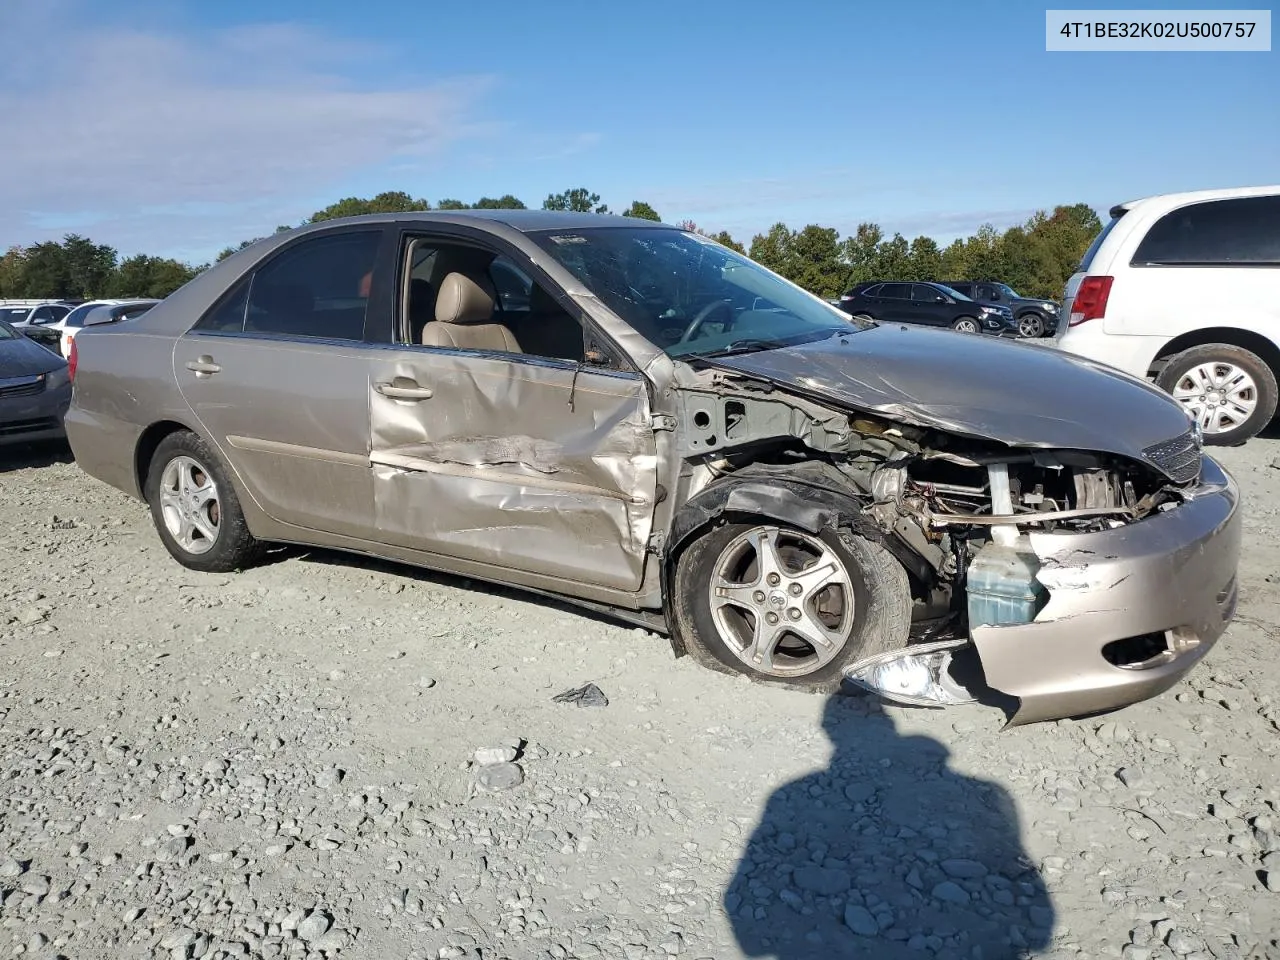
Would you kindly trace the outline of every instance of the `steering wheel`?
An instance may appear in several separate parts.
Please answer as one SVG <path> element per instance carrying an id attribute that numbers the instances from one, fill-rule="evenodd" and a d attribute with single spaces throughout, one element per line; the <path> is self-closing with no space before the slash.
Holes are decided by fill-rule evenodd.
<path id="1" fill-rule="evenodd" d="M 726 319 L 732 323 L 734 316 L 733 309 L 730 301 L 721 299 L 712 301 L 702 308 L 691 320 L 678 342 L 683 343 L 690 341 L 700 330 L 703 324 L 718 310 L 726 311 Z"/>

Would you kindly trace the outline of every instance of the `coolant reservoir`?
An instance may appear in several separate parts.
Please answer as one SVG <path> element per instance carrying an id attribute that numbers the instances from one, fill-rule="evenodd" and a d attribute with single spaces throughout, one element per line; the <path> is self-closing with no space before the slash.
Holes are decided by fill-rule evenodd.
<path id="1" fill-rule="evenodd" d="M 976 553 L 968 569 L 967 578 L 968 613 L 970 628 L 986 625 L 1024 624 L 1031 622 L 1048 601 L 1048 592 L 1035 576 L 1041 564 L 1024 536 L 1007 545 L 990 542 Z"/>

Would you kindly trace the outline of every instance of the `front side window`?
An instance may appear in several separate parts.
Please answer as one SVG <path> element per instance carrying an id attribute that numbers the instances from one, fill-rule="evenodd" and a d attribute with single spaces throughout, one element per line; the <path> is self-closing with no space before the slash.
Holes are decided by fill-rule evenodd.
<path id="1" fill-rule="evenodd" d="M 365 314 L 380 237 L 379 231 L 363 231 L 316 237 L 291 246 L 256 271 L 247 286 L 247 303 L 244 309 L 242 329 L 248 333 L 261 333 L 295 337 L 360 341 L 364 336 Z M 239 290 L 209 316 L 207 326 L 203 320 L 200 329 L 236 330 Z"/>
<path id="2" fill-rule="evenodd" d="M 530 234 L 531 238 L 628 324 L 673 358 L 708 355 L 729 350 L 766 349 L 830 337 L 837 333 L 854 333 L 866 327 L 825 302 L 798 289 L 755 262 L 695 233 L 665 228 L 596 227 L 570 231 L 548 231 Z"/>
<path id="3" fill-rule="evenodd" d="M 926 284 L 914 284 L 912 287 L 912 299 L 916 301 L 929 303 L 944 302 L 946 298 L 935 288 Z"/>
<path id="4" fill-rule="evenodd" d="M 1199 203 L 1177 209 L 1165 215 L 1151 227 L 1136 250 L 1132 260 L 1132 265 L 1202 265 L 1263 264 L 1280 265 L 1280 196 L 1225 199 Z"/>

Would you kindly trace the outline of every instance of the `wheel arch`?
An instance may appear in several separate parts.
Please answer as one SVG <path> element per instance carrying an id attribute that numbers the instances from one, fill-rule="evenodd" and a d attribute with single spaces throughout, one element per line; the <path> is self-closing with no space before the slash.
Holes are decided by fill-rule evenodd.
<path id="1" fill-rule="evenodd" d="M 670 628 L 669 640 L 676 657 L 682 656 L 688 652 L 676 626 L 677 620 L 672 609 L 676 568 L 683 553 L 697 538 L 717 524 L 729 520 L 766 519 L 788 524 L 815 535 L 827 529 L 849 528 L 853 532 L 885 547 L 904 568 L 912 579 L 923 581 L 931 579 L 932 570 L 927 561 L 895 536 L 887 536 L 865 513 L 866 504 L 854 494 L 816 483 L 806 477 L 771 471 L 766 475 L 758 474 L 732 475 L 715 481 L 680 507 L 675 513 L 663 550 L 662 583 L 663 609 Z"/>
<path id="2" fill-rule="evenodd" d="M 134 480 L 144 499 L 146 494 L 145 485 L 151 462 L 160 444 L 170 435 L 183 431 L 196 432 L 186 424 L 175 420 L 167 419 L 150 424 L 140 435 L 135 445 L 133 466 Z"/>
<path id="3" fill-rule="evenodd" d="M 1280 345 L 1262 334 L 1236 327 L 1215 326 L 1196 329 L 1180 335 L 1167 342 L 1157 353 L 1148 370 L 1148 377 L 1154 378 L 1174 356 L 1190 348 L 1214 344 L 1226 344 L 1242 348 L 1256 354 L 1280 381 Z"/>

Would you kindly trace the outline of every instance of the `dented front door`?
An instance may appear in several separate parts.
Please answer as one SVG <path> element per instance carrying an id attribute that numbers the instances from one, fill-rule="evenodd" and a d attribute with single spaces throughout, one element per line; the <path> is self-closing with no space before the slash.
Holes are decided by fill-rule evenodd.
<path id="1" fill-rule="evenodd" d="M 437 554 L 622 590 L 639 589 L 654 509 L 656 459 L 646 384 L 640 375 L 530 356 L 418 347 L 393 347 L 372 352 L 369 386 L 376 523 L 382 540 Z"/>

